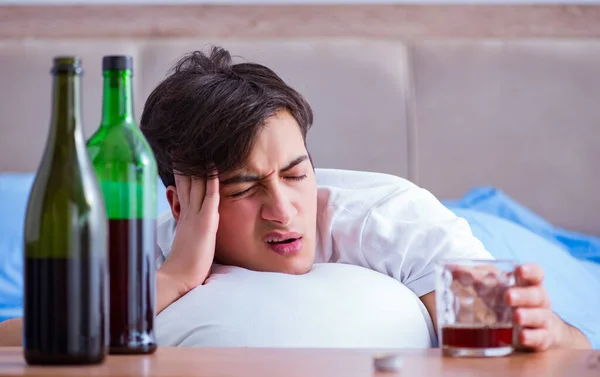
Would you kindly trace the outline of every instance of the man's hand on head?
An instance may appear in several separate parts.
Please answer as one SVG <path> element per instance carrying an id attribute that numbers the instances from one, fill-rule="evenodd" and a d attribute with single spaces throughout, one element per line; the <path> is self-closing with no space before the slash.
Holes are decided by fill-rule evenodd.
<path id="1" fill-rule="evenodd" d="M 549 296 L 542 284 L 544 275 L 541 267 L 534 264 L 527 264 L 518 267 L 516 271 L 518 286 L 508 290 L 506 299 L 509 305 L 515 308 L 514 315 L 514 322 L 521 327 L 518 339 L 521 345 L 535 351 L 542 351 L 552 348 L 591 348 L 591 345 L 587 339 L 580 331 L 566 323 L 551 310 L 551 304 Z"/>
<path id="2" fill-rule="evenodd" d="M 180 210 L 177 222 L 176 231 L 170 254 L 157 273 L 157 309 L 158 313 L 185 294 L 196 287 L 204 283 L 208 275 L 214 258 L 216 237 L 219 221 L 219 215 L 218 210 L 220 198 L 219 191 L 219 180 L 216 172 L 212 172 L 207 179 L 195 178 L 187 176 L 175 175 L 176 187 Z"/>

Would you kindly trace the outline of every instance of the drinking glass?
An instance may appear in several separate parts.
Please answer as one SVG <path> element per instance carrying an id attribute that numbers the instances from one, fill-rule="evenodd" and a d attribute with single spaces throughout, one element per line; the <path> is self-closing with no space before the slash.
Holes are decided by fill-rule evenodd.
<path id="1" fill-rule="evenodd" d="M 515 269 L 517 265 L 513 260 L 463 260 L 444 260 L 436 265 L 436 297 L 438 332 L 438 337 L 444 356 L 463 357 L 485 357 L 504 356 L 513 352 L 516 332 L 513 323 L 513 309 L 507 305 L 505 297 L 508 288 L 515 286 Z"/>

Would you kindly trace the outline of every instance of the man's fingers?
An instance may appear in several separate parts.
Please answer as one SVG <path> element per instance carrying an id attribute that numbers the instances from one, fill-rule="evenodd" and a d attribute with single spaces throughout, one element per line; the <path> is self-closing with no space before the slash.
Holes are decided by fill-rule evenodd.
<path id="1" fill-rule="evenodd" d="M 182 208 L 187 208 L 189 204 L 190 196 L 190 192 L 191 180 L 189 176 L 185 176 L 176 174 L 174 176 L 176 185 L 177 193 L 181 209 Z"/>
<path id="2" fill-rule="evenodd" d="M 519 343 L 526 347 L 531 348 L 535 350 L 541 351 L 549 349 L 552 345 L 552 335 L 548 329 L 525 329 L 520 332 L 519 337 Z"/>
<path id="3" fill-rule="evenodd" d="M 190 199 L 190 206 L 195 212 L 199 212 L 202 208 L 205 194 L 206 190 L 206 179 L 202 178 L 193 177 L 191 180 Z"/>
<path id="4" fill-rule="evenodd" d="M 551 327 L 552 318 L 549 309 L 541 308 L 517 308 L 514 313 L 514 319 L 515 323 L 523 327 L 534 328 L 545 328 L 547 329 Z"/>
<path id="5" fill-rule="evenodd" d="M 202 211 L 208 211 L 209 213 L 213 213 L 218 211 L 219 201 L 220 201 L 218 173 L 214 169 L 208 176 L 206 183 L 206 194 L 204 198 L 204 202 L 202 206 Z"/>
<path id="6" fill-rule="evenodd" d="M 544 273 L 542 267 L 536 264 L 524 264 L 516 268 L 516 274 L 518 285 L 526 286 L 529 285 L 536 285 L 541 284 L 544 278 Z"/>
<path id="7" fill-rule="evenodd" d="M 545 289 L 541 286 L 532 286 L 528 287 L 513 287 L 507 290 L 506 295 L 507 304 L 513 307 L 538 308 L 550 308 L 551 306 L 550 299 Z"/>

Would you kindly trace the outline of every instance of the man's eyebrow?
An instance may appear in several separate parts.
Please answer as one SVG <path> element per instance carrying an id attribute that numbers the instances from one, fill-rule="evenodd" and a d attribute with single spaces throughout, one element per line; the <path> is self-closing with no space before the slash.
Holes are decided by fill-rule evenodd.
<path id="1" fill-rule="evenodd" d="M 230 185 L 242 183 L 249 183 L 256 182 L 260 180 L 260 177 L 253 175 L 243 173 L 234 176 L 230 178 L 224 180 L 220 180 L 219 184 L 222 185 Z"/>
<path id="2" fill-rule="evenodd" d="M 258 176 L 246 173 L 241 173 L 220 181 L 220 185 L 230 185 L 242 183 L 251 183 L 259 181 L 262 178 Z M 308 159 L 308 155 L 303 155 L 298 157 L 292 161 L 280 170 L 280 172 L 286 172 L 290 170 L 304 161 Z"/>
<path id="3" fill-rule="evenodd" d="M 280 172 L 285 172 L 290 170 L 304 161 L 308 159 L 308 155 L 303 155 L 298 157 L 291 162 L 280 170 Z"/>

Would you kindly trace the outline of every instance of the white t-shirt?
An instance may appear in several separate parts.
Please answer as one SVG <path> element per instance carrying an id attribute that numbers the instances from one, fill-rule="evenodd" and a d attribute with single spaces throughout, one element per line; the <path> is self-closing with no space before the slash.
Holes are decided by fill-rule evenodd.
<path id="1" fill-rule="evenodd" d="M 418 297 L 435 290 L 434 263 L 443 258 L 465 258 L 492 259 L 481 242 L 473 236 L 468 223 L 443 206 L 432 194 L 404 179 L 386 174 L 330 169 L 316 169 L 318 191 L 315 269 L 301 276 L 255 272 L 235 267 L 215 266 L 206 284 L 198 287 L 160 313 L 157 319 L 158 342 L 163 345 L 299 347 L 340 347 L 344 344 L 359 347 L 409 347 L 436 346 L 436 340 L 431 321 Z M 158 219 L 158 262 L 159 267 L 169 254 L 176 224 L 170 213 L 164 213 Z M 389 296 L 389 302 L 397 304 L 391 308 L 374 304 L 381 292 Z M 420 336 L 385 336 L 392 334 L 406 334 L 416 331 Z M 365 269 L 376 271 L 393 279 L 385 279 Z M 364 268 L 349 268 L 346 264 Z M 336 336 L 343 333 L 349 334 L 345 337 Z"/>

